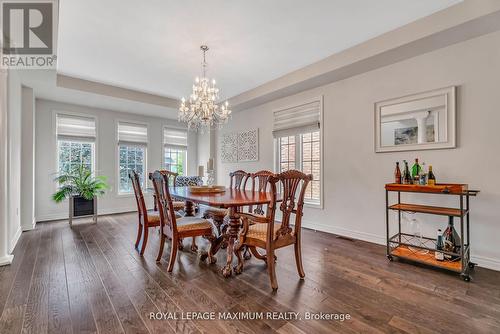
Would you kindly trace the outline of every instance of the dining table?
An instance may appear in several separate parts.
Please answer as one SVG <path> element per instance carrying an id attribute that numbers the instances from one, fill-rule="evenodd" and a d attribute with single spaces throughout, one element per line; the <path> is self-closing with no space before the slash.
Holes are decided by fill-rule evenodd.
<path id="1" fill-rule="evenodd" d="M 228 209 L 229 222 L 228 223 L 227 236 L 228 244 L 226 249 L 227 253 L 226 264 L 222 269 L 222 273 L 224 277 L 228 277 L 232 275 L 233 271 L 232 265 L 235 245 L 241 224 L 238 213 L 241 208 L 254 205 L 264 205 L 269 204 L 272 200 L 272 193 L 266 192 L 227 188 L 221 192 L 195 192 L 190 190 L 190 187 L 171 187 L 169 189 L 171 196 L 179 200 L 185 201 L 185 216 L 193 216 L 195 212 L 194 207 L 194 203 L 214 207 Z"/>

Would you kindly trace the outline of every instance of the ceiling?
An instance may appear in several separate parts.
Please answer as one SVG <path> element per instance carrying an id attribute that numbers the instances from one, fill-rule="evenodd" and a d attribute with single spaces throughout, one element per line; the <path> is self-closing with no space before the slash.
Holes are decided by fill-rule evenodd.
<path id="1" fill-rule="evenodd" d="M 58 87 L 56 83 L 56 71 L 52 70 L 20 70 L 18 72 L 21 78 L 23 85 L 34 89 L 36 98 L 51 100 L 97 108 L 105 109 L 124 112 L 164 118 L 177 119 L 177 110 L 175 109 L 153 104 L 139 102 L 97 94 L 90 93 L 83 91 Z"/>
<path id="2" fill-rule="evenodd" d="M 130 0 L 60 0 L 58 43 L 58 73 L 112 85 L 179 99 L 189 95 L 193 79 L 200 74 L 201 44 L 207 44 L 210 48 L 207 57 L 209 76 L 216 78 L 224 98 L 229 98 L 326 57 L 457 3 L 461 0 L 323 0 L 305 1 L 301 0 L 205 1 L 186 0 L 182 1 L 166 0 L 134 1 Z M 62 95 L 67 96 L 72 94 L 67 89 L 59 88 Z"/>

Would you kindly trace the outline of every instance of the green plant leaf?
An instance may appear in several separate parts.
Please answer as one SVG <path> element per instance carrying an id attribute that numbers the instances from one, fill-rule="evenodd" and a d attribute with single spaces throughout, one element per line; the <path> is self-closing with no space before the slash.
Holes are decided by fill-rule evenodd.
<path id="1" fill-rule="evenodd" d="M 72 196 L 81 196 L 88 200 L 91 200 L 95 197 L 102 196 L 109 187 L 107 183 L 107 178 L 103 176 L 92 176 L 91 171 L 87 169 L 84 165 L 80 165 L 79 168 L 68 173 L 64 173 L 59 175 L 53 180 L 59 184 L 59 189 L 52 197 L 55 202 L 60 202 Z"/>

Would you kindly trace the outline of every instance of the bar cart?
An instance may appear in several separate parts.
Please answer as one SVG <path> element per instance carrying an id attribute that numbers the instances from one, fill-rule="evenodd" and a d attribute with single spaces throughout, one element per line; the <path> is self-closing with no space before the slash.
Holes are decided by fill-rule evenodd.
<path id="1" fill-rule="evenodd" d="M 476 264 L 470 261 L 470 210 L 469 201 L 471 196 L 475 196 L 480 192 L 477 190 L 469 190 L 467 184 L 437 184 L 433 186 L 425 185 L 401 184 L 392 183 L 385 185 L 386 195 L 386 227 L 387 249 L 387 257 L 391 261 L 395 258 L 399 258 L 459 273 L 463 280 L 470 281 L 470 271 Z M 455 253 L 442 250 L 440 252 L 454 259 L 453 261 L 439 261 L 435 259 L 436 241 L 435 239 L 422 236 L 417 236 L 407 233 L 403 233 L 401 229 L 401 224 L 402 212 L 423 213 L 427 214 L 440 215 L 459 218 L 460 224 L 460 236 L 461 242 L 459 251 Z M 416 204 L 405 203 L 401 201 L 401 193 L 411 193 L 432 194 L 453 195 L 459 197 L 459 208 L 442 207 Z M 391 236 L 389 231 L 390 223 L 389 214 L 390 210 L 398 211 L 398 231 L 395 235 Z M 397 203 L 389 205 L 389 192 L 397 192 Z"/>

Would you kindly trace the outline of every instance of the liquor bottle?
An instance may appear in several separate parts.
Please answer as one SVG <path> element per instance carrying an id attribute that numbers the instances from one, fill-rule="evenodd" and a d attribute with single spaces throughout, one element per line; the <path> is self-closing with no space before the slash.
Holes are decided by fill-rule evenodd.
<path id="1" fill-rule="evenodd" d="M 429 169 L 427 179 L 427 183 L 429 186 L 433 186 L 437 183 L 436 182 L 435 176 L 432 169 L 432 165 L 429 165 Z"/>
<path id="2" fill-rule="evenodd" d="M 395 175 L 395 183 L 397 184 L 401 184 L 402 182 L 402 178 L 400 169 L 399 164 L 399 162 L 396 162 Z"/>
<path id="3" fill-rule="evenodd" d="M 411 176 L 413 180 L 417 180 L 419 176 L 420 170 L 421 168 L 418 161 L 418 158 L 416 158 L 411 170 Z"/>
<path id="4" fill-rule="evenodd" d="M 444 244 L 443 237 L 441 229 L 438 229 L 437 235 L 436 248 L 435 255 L 435 259 L 439 261 L 443 261 L 444 259 L 444 253 L 442 253 L 442 251 L 444 248 Z"/>
<path id="5" fill-rule="evenodd" d="M 419 174 L 419 184 L 422 185 L 426 185 L 426 180 L 427 176 L 425 172 L 425 163 L 422 163 Z"/>
<path id="6" fill-rule="evenodd" d="M 411 184 L 412 182 L 412 181 L 408 165 L 408 163 L 405 159 L 404 161 L 405 167 L 404 166 L 403 179 L 403 184 Z"/>
<path id="7" fill-rule="evenodd" d="M 448 225 L 446 229 L 443 234 L 444 244 L 444 250 L 449 252 L 458 253 L 460 252 L 461 243 L 461 239 L 454 227 L 454 220 L 453 222 L 454 217 L 449 215 L 449 220 Z M 453 260 L 458 257 L 450 255 L 445 253 L 444 257 L 449 260 Z"/>

